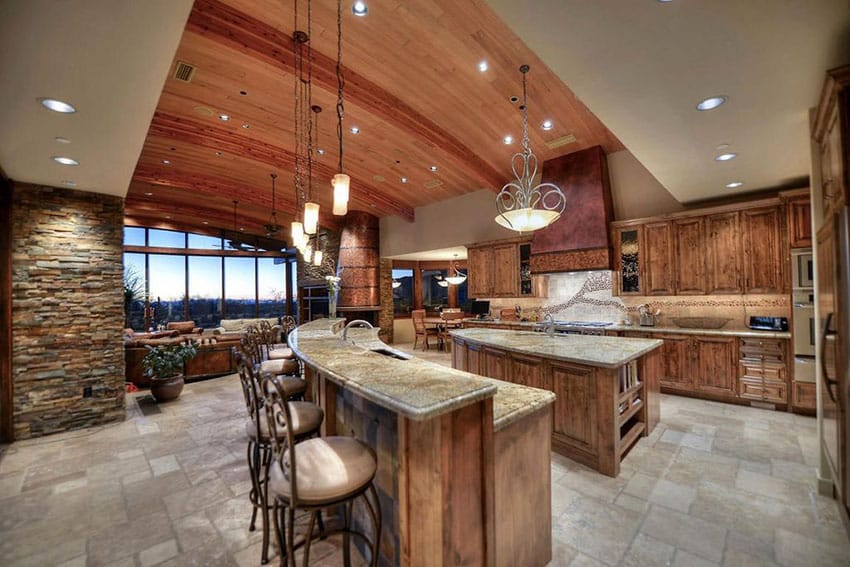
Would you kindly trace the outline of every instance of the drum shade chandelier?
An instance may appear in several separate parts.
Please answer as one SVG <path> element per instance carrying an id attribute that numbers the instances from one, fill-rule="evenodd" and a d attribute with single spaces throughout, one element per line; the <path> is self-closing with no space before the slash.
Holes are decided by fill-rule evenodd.
<path id="1" fill-rule="evenodd" d="M 514 154 L 511 166 L 515 179 L 504 186 L 496 197 L 496 206 L 498 213 L 494 220 L 501 226 L 519 232 L 530 232 L 543 228 L 556 221 L 565 209 L 566 199 L 560 188 L 551 183 L 534 184 L 538 166 L 537 159 L 530 149 L 528 130 L 527 85 L 526 77 L 530 67 L 523 64 L 519 69 L 522 74 L 522 104 L 520 108 L 523 116 L 522 152 Z"/>

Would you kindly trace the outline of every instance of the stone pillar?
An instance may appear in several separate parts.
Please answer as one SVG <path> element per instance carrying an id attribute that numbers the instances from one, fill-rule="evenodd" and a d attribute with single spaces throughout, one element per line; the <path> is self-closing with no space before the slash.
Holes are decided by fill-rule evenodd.
<path id="1" fill-rule="evenodd" d="M 12 199 L 12 362 L 14 423 L 15 437 L 21 439 L 124 419 L 123 276 L 123 199 L 113 196 L 17 183 L 14 187 Z"/>

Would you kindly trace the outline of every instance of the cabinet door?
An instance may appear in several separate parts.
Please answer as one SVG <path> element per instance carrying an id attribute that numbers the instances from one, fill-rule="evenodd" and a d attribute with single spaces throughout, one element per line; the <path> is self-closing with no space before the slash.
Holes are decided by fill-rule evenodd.
<path id="1" fill-rule="evenodd" d="M 644 292 L 648 295 L 670 295 L 674 293 L 673 249 L 671 231 L 671 226 L 669 222 L 658 222 L 644 225 L 643 229 L 644 235 Z"/>
<path id="2" fill-rule="evenodd" d="M 740 294 L 743 290 L 741 279 L 741 240 L 739 216 L 738 211 L 707 216 L 705 223 L 707 251 L 707 258 L 708 294 Z"/>
<path id="3" fill-rule="evenodd" d="M 468 267 L 468 296 L 472 298 L 484 298 L 492 296 L 493 253 L 491 248 L 469 248 L 467 261 Z"/>
<path id="4" fill-rule="evenodd" d="M 770 293 L 780 293 L 784 292 L 781 214 L 776 206 L 742 211 L 741 215 L 742 231 L 742 246 L 744 253 L 745 293 L 759 294 Z"/>
<path id="5" fill-rule="evenodd" d="M 525 356 L 513 353 L 511 353 L 508 366 L 509 370 L 505 378 L 506 381 L 526 386 L 544 389 L 551 389 L 544 376 L 544 363 L 542 359 L 535 357 Z"/>
<path id="6" fill-rule="evenodd" d="M 614 286 L 614 290 L 617 295 L 638 295 L 642 294 L 641 261 L 641 243 L 642 231 L 640 226 L 631 226 L 613 229 L 613 234 L 615 269 L 615 277 L 619 278 Z"/>
<path id="7" fill-rule="evenodd" d="M 492 250 L 493 257 L 492 262 L 492 270 L 493 276 L 492 292 L 493 296 L 510 297 L 519 297 L 519 252 L 516 244 L 494 246 Z"/>
<path id="8" fill-rule="evenodd" d="M 677 219 L 673 224 L 673 237 L 675 253 L 676 293 L 686 295 L 705 294 L 707 285 L 705 274 L 706 257 L 704 225 L 704 217 Z"/>
<path id="9" fill-rule="evenodd" d="M 725 395 L 735 397 L 737 389 L 738 355 L 737 351 L 738 341 L 736 337 L 693 337 L 694 365 L 697 390 L 709 393 Z"/>
<path id="10" fill-rule="evenodd" d="M 656 339 L 663 339 L 664 343 L 662 347 L 663 369 L 660 382 L 662 386 L 675 389 L 689 391 L 693 390 L 693 376 L 691 368 L 691 362 L 690 341 L 689 337 L 680 335 L 655 335 Z"/>
<path id="11" fill-rule="evenodd" d="M 484 370 L 481 358 L 481 346 L 473 344 L 467 344 L 467 354 L 466 371 L 474 374 L 483 375 Z"/>
<path id="12" fill-rule="evenodd" d="M 790 199 L 787 204 L 787 211 L 790 245 L 791 248 L 803 248 L 812 246 L 811 209 L 810 199 L 804 197 Z"/>
<path id="13" fill-rule="evenodd" d="M 493 349 L 485 347 L 482 351 L 484 362 L 483 375 L 495 379 L 502 380 L 506 380 L 506 372 L 507 356 L 505 351 Z"/>
<path id="14" fill-rule="evenodd" d="M 455 338 L 452 348 L 452 366 L 456 369 L 466 371 L 467 369 L 467 344 L 462 340 Z"/>
<path id="15" fill-rule="evenodd" d="M 551 380 L 555 394 L 553 434 L 572 445 L 591 451 L 595 450 L 597 437 L 596 384 L 593 370 L 586 367 L 578 367 L 562 363 L 551 363 Z"/>

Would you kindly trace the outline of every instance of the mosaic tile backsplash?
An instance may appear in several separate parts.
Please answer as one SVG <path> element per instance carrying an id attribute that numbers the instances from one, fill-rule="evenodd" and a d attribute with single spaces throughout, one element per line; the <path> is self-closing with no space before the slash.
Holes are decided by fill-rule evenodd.
<path id="1" fill-rule="evenodd" d="M 750 315 L 782 316 L 791 317 L 790 296 L 777 294 L 769 295 L 714 295 L 692 296 L 636 296 L 616 297 L 612 295 L 612 271 L 592 271 L 584 272 L 549 274 L 548 279 L 548 298 L 491 298 L 492 313 L 498 313 L 500 308 L 519 306 L 522 310 L 522 316 L 529 319 L 540 318 L 550 312 L 556 320 L 599 321 L 621 322 L 627 320 L 637 325 L 639 305 L 649 304 L 652 311 L 661 310 L 657 324 L 662 327 L 673 317 L 725 317 L 732 320 L 726 327 L 745 327 Z"/>

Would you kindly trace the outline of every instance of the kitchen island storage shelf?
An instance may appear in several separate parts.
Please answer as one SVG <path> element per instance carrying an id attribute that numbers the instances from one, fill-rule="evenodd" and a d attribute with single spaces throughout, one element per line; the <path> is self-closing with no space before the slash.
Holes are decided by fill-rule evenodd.
<path id="1" fill-rule="evenodd" d="M 660 415 L 660 340 L 586 335 L 559 335 L 551 336 L 541 333 L 500 329 L 471 328 L 453 331 L 453 364 L 455 368 L 507 381 L 552 391 L 555 395 L 552 434 L 552 446 L 555 451 L 610 476 L 616 477 L 619 473 L 621 460 L 642 436 L 648 435 L 658 422 Z"/>

